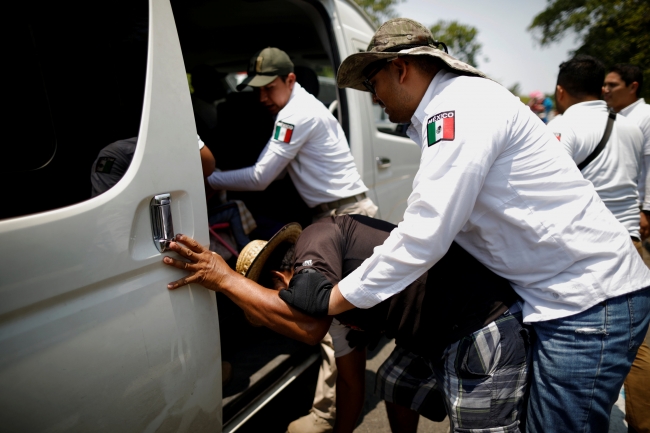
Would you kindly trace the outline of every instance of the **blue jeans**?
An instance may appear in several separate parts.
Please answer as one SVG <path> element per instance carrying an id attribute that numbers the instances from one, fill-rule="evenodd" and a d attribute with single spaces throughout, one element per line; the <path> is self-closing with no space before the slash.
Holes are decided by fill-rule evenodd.
<path id="1" fill-rule="evenodd" d="M 533 351 L 533 365 L 528 408 L 527 433 L 577 432 L 608 432 L 610 413 L 621 387 L 647 331 L 650 318 L 650 287 L 632 293 L 607 300 L 581 313 L 564 318 L 541 322 L 533 323 L 537 336 Z"/>

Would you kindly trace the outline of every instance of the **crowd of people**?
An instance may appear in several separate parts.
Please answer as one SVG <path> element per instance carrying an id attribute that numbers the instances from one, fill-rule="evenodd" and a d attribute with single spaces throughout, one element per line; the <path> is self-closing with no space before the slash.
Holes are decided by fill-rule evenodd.
<path id="1" fill-rule="evenodd" d="M 607 432 L 611 410 L 625 380 L 627 421 L 632 431 L 650 431 L 648 347 L 643 344 L 650 320 L 650 271 L 644 262 L 642 240 L 648 236 L 650 141 L 650 108 L 639 95 L 644 81 L 639 67 L 619 64 L 608 71 L 599 60 L 579 55 L 559 66 L 555 98 L 558 115 L 546 125 L 533 110 L 480 71 L 442 51 L 428 29 L 413 20 L 392 18 L 378 29 L 367 50 L 344 59 L 336 76 L 339 87 L 369 92 L 393 122 L 409 124 L 407 134 L 423 151 L 403 220 L 396 226 L 374 218 L 377 208 L 367 195 L 342 129 L 335 117 L 297 82 L 290 56 L 275 47 L 254 54 L 240 89 L 251 86 L 257 99 L 276 120 L 272 135 L 253 166 L 206 175 L 206 185 L 213 190 L 264 190 L 285 168 L 312 214 L 313 223 L 303 230 L 298 224 L 287 224 L 267 241 L 254 241 L 244 247 L 234 270 L 219 256 L 187 236 L 179 235 L 169 248 L 182 258 L 164 257 L 164 263 L 190 272 L 168 286 L 172 290 L 193 282 L 225 295 L 241 308 L 249 321 L 310 344 L 321 344 L 323 359 L 312 411 L 289 425 L 288 432 L 352 432 L 361 411 L 364 397 L 365 346 L 382 334 L 395 339 L 396 347 L 377 373 L 376 391 L 386 403 L 389 424 L 394 432 L 416 432 L 419 415 L 438 421 L 448 415 L 453 432 Z M 275 205 L 287 206 L 280 195 Z"/>

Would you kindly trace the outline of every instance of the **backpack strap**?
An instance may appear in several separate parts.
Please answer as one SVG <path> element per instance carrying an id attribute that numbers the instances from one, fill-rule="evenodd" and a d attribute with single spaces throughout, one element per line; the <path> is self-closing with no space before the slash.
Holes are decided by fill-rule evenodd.
<path id="1" fill-rule="evenodd" d="M 578 165 L 579 170 L 583 170 L 589 164 L 601 153 L 608 141 L 610 137 L 613 127 L 614 122 L 616 118 L 616 113 L 610 108 L 607 122 L 604 134 L 601 140 L 594 150 L 583 162 Z"/>

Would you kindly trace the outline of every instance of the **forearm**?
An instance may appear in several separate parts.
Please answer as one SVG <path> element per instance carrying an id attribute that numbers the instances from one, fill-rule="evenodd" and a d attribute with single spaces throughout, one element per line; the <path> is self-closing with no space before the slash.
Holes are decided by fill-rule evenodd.
<path id="1" fill-rule="evenodd" d="M 457 234 L 468 221 L 491 166 L 501 148 L 485 138 L 472 137 L 452 145 L 442 144 L 425 148 L 403 220 L 390 234 L 383 244 L 375 248 L 372 256 L 338 283 L 338 290 L 348 302 L 359 308 L 369 308 L 400 292 L 437 262 L 446 253 Z M 329 313 L 340 313 L 336 308 Z"/>
<path id="2" fill-rule="evenodd" d="M 307 315 L 295 309 L 280 299 L 278 291 L 265 288 L 233 271 L 224 280 L 219 290 L 239 306 L 250 320 L 256 324 L 268 327 L 274 331 L 291 338 L 310 344 L 317 344 L 326 334 L 331 322 L 331 317 L 315 318 Z"/>
<path id="3" fill-rule="evenodd" d="M 358 418 L 361 412 L 365 398 L 365 376 L 366 354 L 366 350 L 354 350 L 348 354 L 336 359 L 338 374 L 336 384 L 336 420 L 334 429 L 334 433 L 349 433 L 353 432 Z"/>
<path id="4" fill-rule="evenodd" d="M 214 171 L 215 167 L 215 160 L 213 155 L 208 147 L 205 146 L 200 149 L 200 154 L 201 162 L 203 177 L 205 178 L 209 176 Z"/>
<path id="5" fill-rule="evenodd" d="M 269 150 L 266 149 L 254 166 L 241 169 L 221 172 L 215 172 L 208 177 L 207 181 L 211 188 L 217 190 L 221 189 L 235 191 L 261 191 L 267 188 L 270 183 L 277 178 L 277 177 L 288 164 L 290 160 L 284 157 L 280 156 Z"/>

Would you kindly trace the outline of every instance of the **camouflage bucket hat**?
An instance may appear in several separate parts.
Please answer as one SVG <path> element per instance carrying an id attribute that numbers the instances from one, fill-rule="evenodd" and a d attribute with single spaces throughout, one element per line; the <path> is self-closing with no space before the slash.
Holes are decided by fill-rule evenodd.
<path id="1" fill-rule="evenodd" d="M 388 21 L 379 27 L 372 39 L 366 52 L 355 53 L 349 56 L 342 62 L 337 75 L 337 83 L 339 88 L 351 88 L 363 91 L 368 91 L 362 83 L 365 79 L 363 72 L 369 65 L 379 60 L 389 61 L 401 56 L 410 55 L 427 55 L 441 59 L 450 69 L 463 75 L 486 77 L 481 71 L 453 57 L 436 47 L 439 43 L 435 41 L 430 31 L 420 23 L 406 18 L 396 18 Z"/>
<path id="2" fill-rule="evenodd" d="M 286 75 L 294 71 L 294 66 L 287 53 L 277 48 L 272 47 L 268 47 L 255 54 L 250 60 L 247 72 L 249 76 L 236 87 L 239 92 L 248 86 L 255 87 L 262 87 L 267 85 L 280 76 Z"/>

